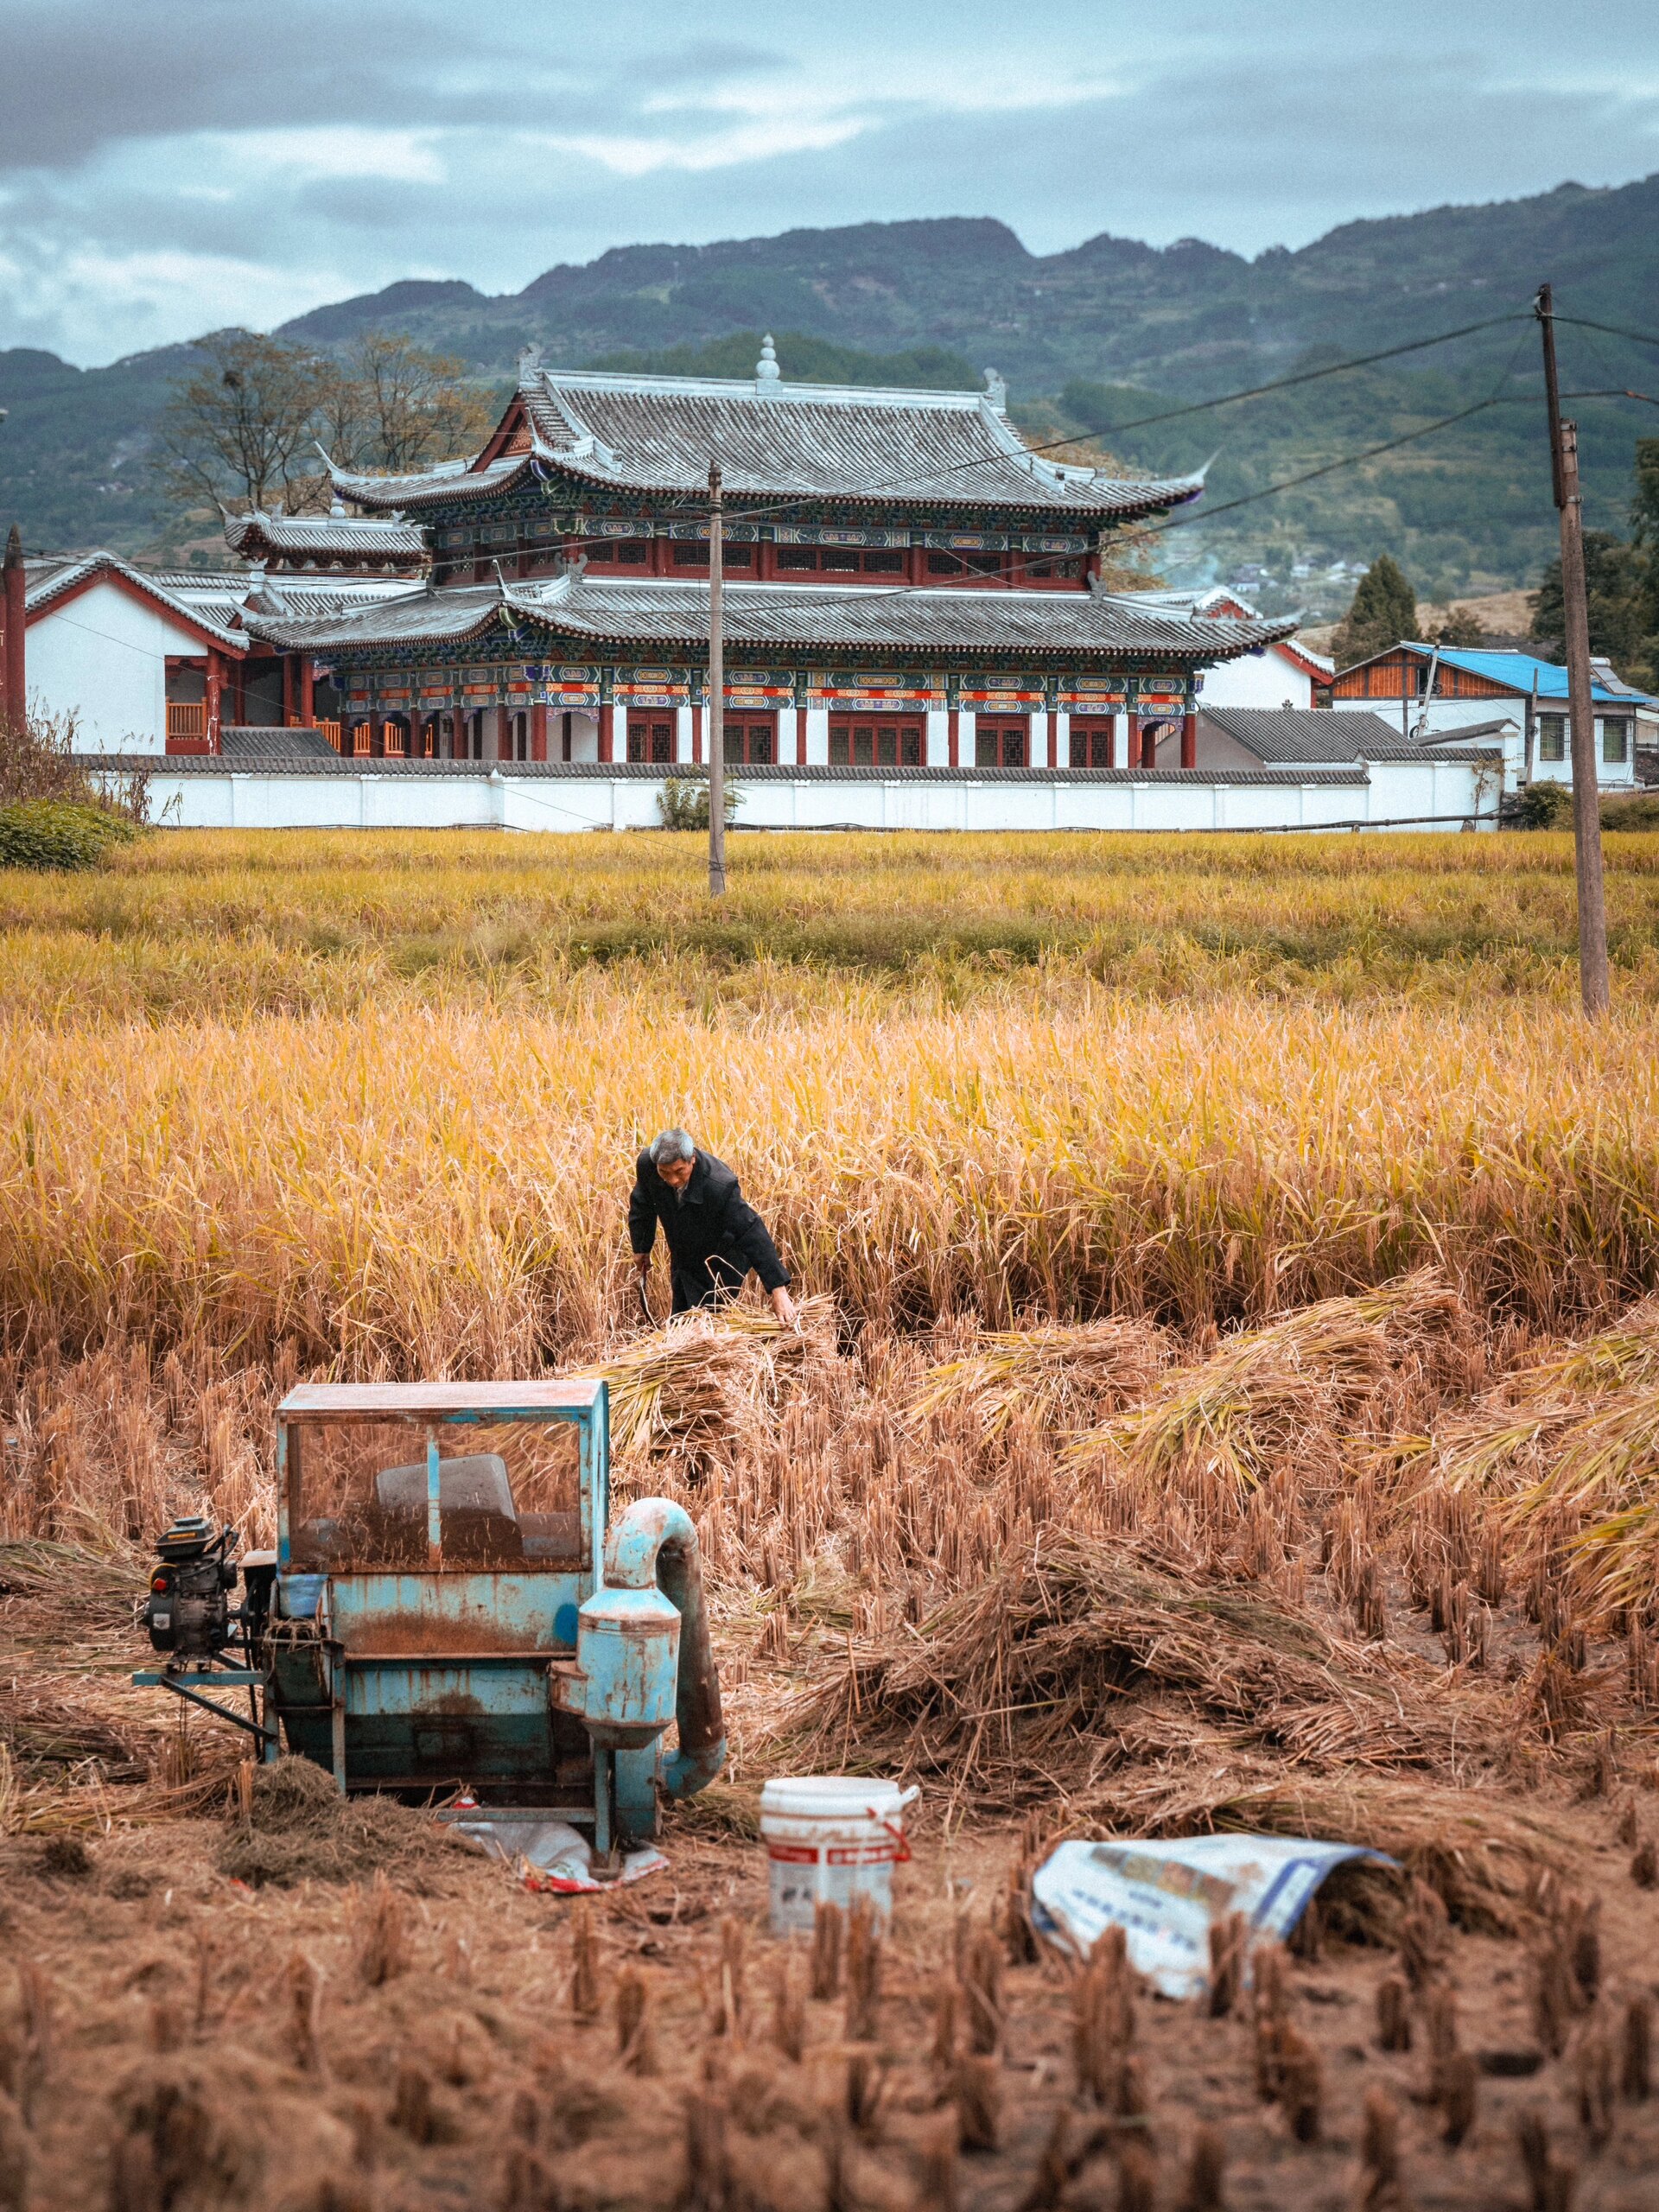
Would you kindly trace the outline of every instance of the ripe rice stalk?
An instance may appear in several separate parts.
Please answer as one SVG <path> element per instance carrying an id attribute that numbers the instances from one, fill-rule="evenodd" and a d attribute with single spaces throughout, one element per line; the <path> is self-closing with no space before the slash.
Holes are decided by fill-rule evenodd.
<path id="1" fill-rule="evenodd" d="M 678 1454 L 695 1465 L 730 1457 L 738 1440 L 750 1440 L 774 1427 L 781 1399 L 813 1364 L 834 1358 L 835 1311 L 830 1300 L 817 1295 L 799 1301 L 799 1327 L 786 1327 L 772 1313 L 736 1304 L 683 1315 L 609 1355 L 588 1371 L 608 1383 L 612 1445 L 620 1458 L 638 1452 Z"/>
<path id="2" fill-rule="evenodd" d="M 908 1409 L 912 1421 L 923 1423 L 948 1409 L 972 1422 L 985 1437 L 1004 1434 L 1016 1414 L 1025 1414 L 1041 1427 L 1070 1428 L 1141 1400 L 1154 1386 L 1170 1357 L 1166 1334 L 1140 1319 L 1107 1319 L 1070 1327 L 1052 1323 L 982 1335 L 963 1356 L 930 1366 Z"/>
<path id="3" fill-rule="evenodd" d="M 1659 1300 L 1648 1299 L 1607 1331 L 1533 1363 L 1503 1382 L 1479 1408 L 1442 1426 L 1429 1447 L 1435 1474 L 1449 1490 L 1494 1493 L 1498 1516 L 1513 1539 L 1530 1546 L 1537 1573 L 1553 1534 L 1564 1531 L 1567 1587 L 1594 1624 L 1604 1627 L 1621 1611 L 1641 1612 L 1659 1585 Z"/>
<path id="4" fill-rule="evenodd" d="M 1067 1455 L 1080 1465 L 1103 1467 L 1145 1491 L 1157 1491 L 1180 1476 L 1205 1476 L 1236 1502 L 1247 1497 L 1333 1422 L 1348 1419 L 1382 1387 L 1408 1347 L 1449 1330 L 1463 1318 L 1459 1294 L 1433 1269 L 1423 1269 L 1372 1292 L 1328 1299 L 1227 1339 L 1201 1365 L 1170 1371 L 1147 1405 L 1100 1426 L 1070 1446 Z"/>

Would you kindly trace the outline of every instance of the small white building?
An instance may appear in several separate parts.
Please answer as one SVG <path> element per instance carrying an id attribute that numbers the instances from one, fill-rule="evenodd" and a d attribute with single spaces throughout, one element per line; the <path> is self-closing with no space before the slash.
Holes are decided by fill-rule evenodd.
<path id="1" fill-rule="evenodd" d="M 225 728 L 338 725 L 338 705 L 323 684 L 314 691 L 291 657 L 274 652 L 246 628 L 251 612 L 326 618 L 367 598 L 397 597 L 422 588 L 417 582 L 394 575 L 269 575 L 263 563 L 238 570 L 145 569 L 105 550 L 84 556 L 30 560 L 25 563 L 25 691 L 31 710 L 74 727 L 76 748 L 89 753 L 136 754 L 213 753 Z"/>
<path id="2" fill-rule="evenodd" d="M 1312 709 L 1316 703 L 1315 690 L 1330 686 L 1335 666 L 1328 657 L 1316 653 L 1292 635 L 1276 639 L 1242 657 L 1205 668 L 1199 678 L 1202 704 L 1250 709 Z M 1118 595 L 1129 603 L 1199 620 L 1261 620 L 1260 611 L 1236 594 L 1221 587 L 1198 591 L 1159 589 Z"/>

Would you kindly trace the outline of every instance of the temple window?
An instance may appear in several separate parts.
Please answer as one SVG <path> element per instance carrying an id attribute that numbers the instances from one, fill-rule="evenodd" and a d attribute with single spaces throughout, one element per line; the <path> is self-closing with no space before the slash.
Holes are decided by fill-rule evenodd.
<path id="1" fill-rule="evenodd" d="M 776 715 L 761 717 L 750 714 L 734 714 L 728 711 L 723 722 L 723 758 L 728 765 L 769 765 L 777 759 Z"/>
<path id="2" fill-rule="evenodd" d="M 1111 718 L 1084 719 L 1073 715 L 1069 728 L 1069 766 L 1073 768 L 1111 768 L 1114 765 L 1114 723 Z"/>
<path id="3" fill-rule="evenodd" d="M 1027 717 L 982 716 L 976 718 L 976 765 L 982 767 L 1023 767 L 1027 766 L 1028 741 L 1028 721 Z"/>
<path id="4" fill-rule="evenodd" d="M 672 762 L 674 755 L 674 723 L 665 719 L 639 719 L 631 717 L 627 724 L 626 741 L 626 758 L 631 762 L 664 764 Z"/>
<path id="5" fill-rule="evenodd" d="M 832 716 L 830 725 L 830 761 L 832 766 L 920 766 L 925 765 L 925 733 L 922 722 L 893 717 Z"/>

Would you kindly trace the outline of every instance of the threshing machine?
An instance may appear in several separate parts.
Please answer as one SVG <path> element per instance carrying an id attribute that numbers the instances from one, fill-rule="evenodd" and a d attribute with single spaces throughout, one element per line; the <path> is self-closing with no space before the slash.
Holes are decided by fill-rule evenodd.
<path id="1" fill-rule="evenodd" d="M 592 1827 L 596 1856 L 658 1834 L 659 1798 L 690 1796 L 720 1771 L 726 1747 L 692 1522 L 670 1500 L 640 1499 L 610 1521 L 607 1389 L 602 1380 L 397 1385 L 301 1385 L 283 1400 L 276 1414 L 277 1548 L 235 1557 L 235 1534 L 200 1520 L 178 1522 L 160 1541 L 144 1619 L 164 1663 L 134 1675 L 251 1731 L 270 1761 L 285 1746 L 332 1770 L 338 1789 L 429 1797 L 467 1786 L 485 1808 L 527 1809 Z M 663 1748 L 669 1722 L 677 1721 L 677 1749 Z M 222 1699 L 246 1692 L 248 1716 Z"/>

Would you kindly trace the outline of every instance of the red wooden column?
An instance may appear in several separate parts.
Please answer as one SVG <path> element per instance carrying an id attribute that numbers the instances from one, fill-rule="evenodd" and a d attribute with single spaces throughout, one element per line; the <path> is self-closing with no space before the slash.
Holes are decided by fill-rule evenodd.
<path id="1" fill-rule="evenodd" d="M 598 710 L 598 759 L 602 763 L 612 763 L 614 758 L 614 705 L 607 702 L 601 704 Z"/>
<path id="2" fill-rule="evenodd" d="M 948 765 L 953 769 L 960 765 L 959 753 L 960 747 L 959 709 L 953 707 L 947 710 Z"/>
<path id="3" fill-rule="evenodd" d="M 3 563 L 3 654 L 0 656 L 0 667 L 3 671 L 3 690 L 0 693 L 0 709 L 15 729 L 22 730 L 26 713 L 26 573 L 19 525 L 14 523 L 10 531 Z"/>
<path id="4" fill-rule="evenodd" d="M 314 664 L 308 654 L 302 654 L 298 658 L 297 667 L 298 681 L 298 717 L 302 727 L 311 728 L 315 722 L 315 684 Z"/>
<path id="5" fill-rule="evenodd" d="M 703 707 L 695 704 L 691 709 L 692 721 L 692 764 L 700 764 L 703 758 Z"/>
<path id="6" fill-rule="evenodd" d="M 1141 741 L 1141 766 L 1144 769 L 1156 769 L 1157 723 L 1154 718 L 1147 721 L 1142 728 Z"/>
<path id="7" fill-rule="evenodd" d="M 290 652 L 283 656 L 283 715 L 284 727 L 292 727 L 296 720 L 296 655 Z"/>
<path id="8" fill-rule="evenodd" d="M 547 759 L 547 734 L 548 709 L 545 704 L 537 704 L 531 709 L 531 756 L 533 761 L 544 762 Z"/>
<path id="9" fill-rule="evenodd" d="M 1196 713 L 1189 712 L 1182 717 L 1180 743 L 1180 765 L 1184 769 L 1197 768 Z"/>
<path id="10" fill-rule="evenodd" d="M 1051 709 L 1046 715 L 1048 765 L 1051 770 L 1056 769 L 1059 766 L 1058 750 L 1058 713 Z"/>
<path id="11" fill-rule="evenodd" d="M 205 684 L 205 722 L 207 749 L 213 755 L 221 752 L 220 733 L 222 715 L 222 664 L 218 652 L 209 649 L 207 658 Z"/>

